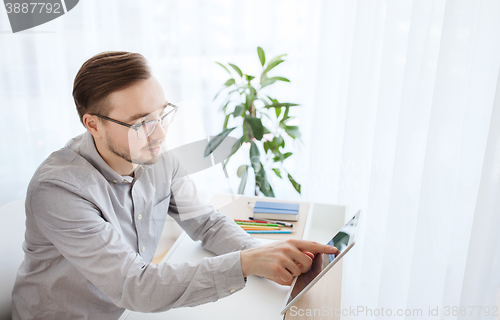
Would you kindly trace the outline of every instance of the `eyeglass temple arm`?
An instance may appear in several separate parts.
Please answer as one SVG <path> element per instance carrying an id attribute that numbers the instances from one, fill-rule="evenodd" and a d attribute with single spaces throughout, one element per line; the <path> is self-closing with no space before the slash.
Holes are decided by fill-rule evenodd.
<path id="1" fill-rule="evenodd" d="M 106 120 L 119 124 L 125 126 L 129 128 L 133 128 L 133 125 L 128 124 L 115 119 L 109 118 L 105 116 L 97 114 L 92 114 Z"/>

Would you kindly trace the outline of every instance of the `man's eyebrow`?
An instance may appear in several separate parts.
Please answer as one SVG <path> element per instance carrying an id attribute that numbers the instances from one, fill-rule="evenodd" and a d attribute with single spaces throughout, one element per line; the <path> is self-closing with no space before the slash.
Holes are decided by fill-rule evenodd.
<path id="1" fill-rule="evenodd" d="M 144 117 L 152 113 L 140 113 L 130 117 L 127 121 L 130 122 Z M 168 103 L 167 103 L 160 109 L 165 109 L 167 107 Z"/>

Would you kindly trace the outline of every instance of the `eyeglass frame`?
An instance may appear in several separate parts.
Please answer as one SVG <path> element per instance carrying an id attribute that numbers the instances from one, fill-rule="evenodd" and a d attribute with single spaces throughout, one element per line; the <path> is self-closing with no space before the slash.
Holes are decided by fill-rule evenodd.
<path id="1" fill-rule="evenodd" d="M 98 114 L 91 113 L 91 115 L 93 115 L 98 117 L 121 125 L 132 129 L 136 131 L 137 137 L 140 139 L 145 139 L 149 137 L 154 131 L 155 130 L 158 123 L 159 122 L 163 121 L 164 118 L 173 113 L 177 111 L 178 107 L 178 106 L 171 103 L 166 103 L 168 104 L 164 107 L 172 106 L 174 109 L 167 113 L 159 119 L 144 121 L 131 125 L 121 121 L 114 119 Z M 156 122 L 154 127 L 148 135 L 144 138 L 140 138 L 138 130 L 147 122 L 151 122 L 149 121 L 154 121 Z"/>

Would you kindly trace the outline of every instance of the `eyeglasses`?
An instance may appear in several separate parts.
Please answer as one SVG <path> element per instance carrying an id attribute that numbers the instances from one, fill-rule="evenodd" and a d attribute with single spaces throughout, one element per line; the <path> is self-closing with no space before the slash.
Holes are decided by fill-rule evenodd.
<path id="1" fill-rule="evenodd" d="M 132 125 L 98 114 L 91 114 L 98 117 L 127 127 L 135 130 L 139 139 L 145 139 L 151 135 L 154 131 L 158 122 L 161 122 L 162 127 L 167 128 L 171 124 L 176 113 L 178 108 L 175 104 L 168 103 L 166 107 L 163 110 L 164 114 L 160 116 L 160 119 L 150 120 L 143 120 L 142 122 Z"/>

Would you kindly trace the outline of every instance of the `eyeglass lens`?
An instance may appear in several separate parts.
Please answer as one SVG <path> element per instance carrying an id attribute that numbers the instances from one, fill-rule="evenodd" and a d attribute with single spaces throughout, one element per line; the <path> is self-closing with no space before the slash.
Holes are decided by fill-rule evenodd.
<path id="1" fill-rule="evenodd" d="M 175 116 L 177 109 L 167 107 L 166 111 L 166 115 L 162 116 L 162 118 L 158 120 L 151 120 L 146 122 L 137 130 L 137 134 L 139 139 L 145 139 L 151 135 L 155 129 L 158 122 L 161 121 L 161 123 L 162 127 L 166 129 L 172 122 Z"/>

